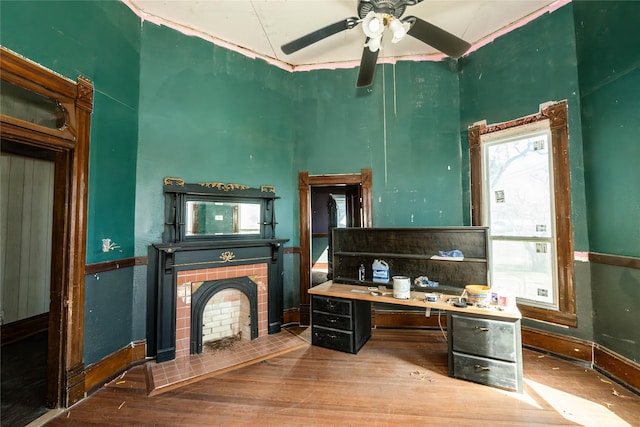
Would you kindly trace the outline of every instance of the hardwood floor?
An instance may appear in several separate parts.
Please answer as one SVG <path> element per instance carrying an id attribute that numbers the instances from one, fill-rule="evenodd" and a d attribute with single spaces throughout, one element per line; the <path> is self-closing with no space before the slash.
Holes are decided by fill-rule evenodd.
<path id="1" fill-rule="evenodd" d="M 0 425 L 10 427 L 23 426 L 36 419 L 48 411 L 46 404 L 47 383 L 48 331 L 43 331 L 18 341 L 3 345 L 1 351 L 1 396 Z"/>
<path id="2" fill-rule="evenodd" d="M 147 396 L 147 387 L 143 366 L 134 368 L 49 422 L 48 426 L 148 426 L 344 426 L 444 425 L 449 426 L 543 426 L 562 425 L 611 426 L 640 425 L 640 397 L 592 370 L 549 356 L 524 350 L 525 391 L 521 395 L 447 377 L 447 359 L 445 338 L 440 331 L 375 329 L 371 340 L 355 355 L 309 346 L 151 397 Z"/>

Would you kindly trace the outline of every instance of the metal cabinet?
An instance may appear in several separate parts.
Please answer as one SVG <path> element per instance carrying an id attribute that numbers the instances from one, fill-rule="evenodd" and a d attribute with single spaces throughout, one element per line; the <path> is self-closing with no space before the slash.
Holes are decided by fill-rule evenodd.
<path id="1" fill-rule="evenodd" d="M 519 391 L 522 392 L 522 352 L 520 319 L 495 318 L 448 312 L 448 335 L 449 375 L 453 377 L 492 386 Z"/>
<path id="2" fill-rule="evenodd" d="M 354 300 L 322 296 L 312 295 L 311 303 L 312 315 L 312 344 L 323 347 L 356 354 L 371 336 L 371 303 L 367 301 Z"/>

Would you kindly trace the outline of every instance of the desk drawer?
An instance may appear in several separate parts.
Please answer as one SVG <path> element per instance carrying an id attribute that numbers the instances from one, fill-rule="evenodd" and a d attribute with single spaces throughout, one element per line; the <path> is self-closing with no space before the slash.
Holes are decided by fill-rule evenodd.
<path id="1" fill-rule="evenodd" d="M 352 304 L 350 300 L 333 298 L 329 297 L 321 296 L 315 296 L 315 294 L 312 298 L 312 311 L 321 311 L 329 313 L 337 314 L 346 315 L 350 316 L 352 312 L 351 310 Z"/>
<path id="2" fill-rule="evenodd" d="M 520 391 L 521 380 L 517 363 L 500 361 L 458 353 L 454 351 L 452 356 L 453 364 L 453 377 L 487 385 L 495 386 L 507 389 Z"/>
<path id="3" fill-rule="evenodd" d="M 503 321 L 469 317 L 452 314 L 451 317 L 452 338 L 453 350 L 476 355 L 513 362 L 518 360 L 517 350 L 518 350 L 516 323 Z"/>
<path id="4" fill-rule="evenodd" d="M 337 329 L 348 330 L 352 330 L 352 318 L 350 317 L 337 315 L 314 311 L 312 314 L 312 324 L 319 326 L 323 326 Z"/>
<path id="5" fill-rule="evenodd" d="M 312 344 L 318 346 L 329 348 L 345 352 L 355 353 L 353 336 L 352 332 L 340 331 L 333 329 L 314 326 L 312 328 Z"/>

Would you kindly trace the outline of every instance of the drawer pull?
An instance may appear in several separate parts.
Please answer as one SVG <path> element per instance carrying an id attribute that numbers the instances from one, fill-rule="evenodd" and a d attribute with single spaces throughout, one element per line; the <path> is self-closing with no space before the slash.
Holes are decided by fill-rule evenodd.
<path id="1" fill-rule="evenodd" d="M 488 329 L 490 328 L 486 327 L 475 326 L 474 328 L 482 332 L 486 332 L 490 330 Z"/>
<path id="2" fill-rule="evenodd" d="M 484 371 L 488 371 L 491 369 L 488 367 L 477 364 L 474 366 L 476 370 Z"/>
<path id="3" fill-rule="evenodd" d="M 327 322 L 332 323 L 336 323 L 337 321 L 337 319 L 327 319 Z"/>

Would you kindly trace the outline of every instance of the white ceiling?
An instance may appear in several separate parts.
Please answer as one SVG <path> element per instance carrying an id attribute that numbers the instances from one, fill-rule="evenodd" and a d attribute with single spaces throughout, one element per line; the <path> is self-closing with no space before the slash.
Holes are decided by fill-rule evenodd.
<path id="1" fill-rule="evenodd" d="M 280 46 L 324 26 L 352 17 L 357 17 L 357 0 L 122 0 L 144 19 L 169 26 L 183 32 L 196 35 L 247 54 L 264 58 L 286 67 L 293 66 L 333 67 L 348 63 L 359 64 L 365 38 L 360 25 L 330 37 L 290 55 L 286 55 L 281 51 Z M 523 21 L 567 2 L 569 0 L 424 0 L 419 4 L 407 7 L 403 17 L 415 16 L 431 23 L 467 41 L 476 47 Z M 383 42 L 383 48 L 379 55 L 379 62 L 400 59 L 437 58 L 443 56 L 433 48 L 409 36 L 397 44 L 391 44 L 388 37 Z"/>

